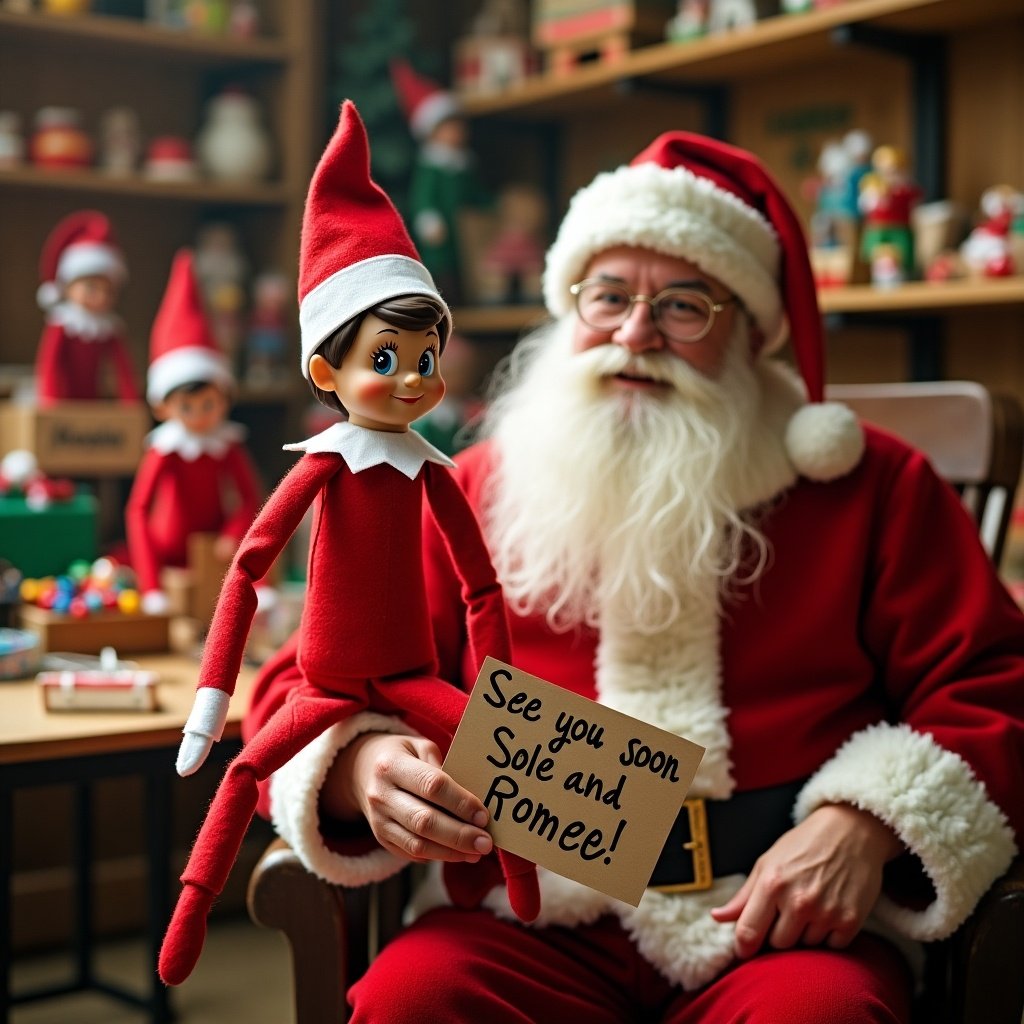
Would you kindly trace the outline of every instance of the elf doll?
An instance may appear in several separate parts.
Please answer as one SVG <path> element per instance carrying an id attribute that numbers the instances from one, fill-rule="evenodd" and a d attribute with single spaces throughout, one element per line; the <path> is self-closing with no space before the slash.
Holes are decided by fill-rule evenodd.
<path id="1" fill-rule="evenodd" d="M 160 584 L 160 570 L 166 566 L 186 567 L 188 540 L 195 533 L 215 533 L 214 554 L 227 565 L 260 507 L 260 488 L 244 444 L 245 428 L 226 420 L 235 381 L 213 337 L 201 300 L 190 250 L 180 250 L 174 259 L 168 284 L 151 332 L 151 355 L 146 394 L 156 417 L 164 422 L 147 437 L 147 448 L 135 477 L 125 514 L 131 561 L 138 575 L 144 610 L 154 614 L 166 611 L 169 604 Z"/>
<path id="2" fill-rule="evenodd" d="M 468 146 L 468 126 L 456 96 L 415 71 L 406 61 L 395 59 L 391 65 L 392 81 L 413 135 L 420 145 L 412 171 L 409 201 L 412 233 L 425 264 L 441 292 L 451 302 L 464 301 L 464 263 L 460 249 L 459 214 L 466 209 L 489 209 L 494 202 L 478 177 L 474 157 Z"/>
<path id="3" fill-rule="evenodd" d="M 257 784 L 328 728 L 366 709 L 404 714 L 442 747 L 450 742 L 467 701 L 466 693 L 436 676 L 436 653 L 428 614 L 421 551 L 421 513 L 424 500 L 445 536 L 469 609 L 466 626 L 476 666 L 488 655 L 509 661 L 510 648 L 504 600 L 477 523 L 445 457 L 408 426 L 440 402 L 445 390 L 438 363 L 451 326 L 450 314 L 389 199 L 370 178 L 368 141 L 354 104 L 346 100 L 336 130 L 313 176 L 304 213 L 299 278 L 302 371 L 318 399 L 346 411 L 348 419 L 303 442 L 285 447 L 304 454 L 275 490 L 242 542 L 225 579 L 205 648 L 197 693 L 178 756 L 178 774 L 189 775 L 203 763 L 222 732 L 256 602 L 255 587 L 311 506 L 315 507 L 298 662 L 304 680 L 283 707 L 249 741 L 227 769 L 182 876 L 184 886 L 161 949 L 159 971 L 166 984 L 177 984 L 187 978 L 201 953 L 209 907 L 223 887 L 257 803 Z M 498 850 L 513 907 L 523 920 L 533 920 L 540 909 L 534 865 Z M 445 879 L 454 901 L 469 904 L 481 898 L 492 882 L 490 857 L 477 864 L 450 864 Z"/>
<path id="4" fill-rule="evenodd" d="M 125 263 L 108 218 L 98 211 L 86 210 L 70 214 L 56 225 L 44 243 L 40 261 L 41 284 L 36 297 L 47 317 L 37 352 L 36 371 L 39 405 L 50 406 L 62 401 L 89 401 L 103 398 L 102 377 L 109 365 L 114 370 L 118 399 L 127 402 L 140 401 L 133 364 L 125 344 L 123 324 L 114 311 L 121 287 L 128 276 Z"/>

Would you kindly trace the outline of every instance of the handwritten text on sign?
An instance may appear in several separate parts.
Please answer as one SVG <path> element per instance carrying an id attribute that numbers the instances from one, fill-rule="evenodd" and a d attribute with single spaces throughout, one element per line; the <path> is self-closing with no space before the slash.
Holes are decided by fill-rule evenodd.
<path id="1" fill-rule="evenodd" d="M 485 661 L 443 769 L 482 800 L 492 817 L 488 829 L 496 845 L 632 905 L 637 906 L 702 757 L 704 748 L 490 658 Z"/>

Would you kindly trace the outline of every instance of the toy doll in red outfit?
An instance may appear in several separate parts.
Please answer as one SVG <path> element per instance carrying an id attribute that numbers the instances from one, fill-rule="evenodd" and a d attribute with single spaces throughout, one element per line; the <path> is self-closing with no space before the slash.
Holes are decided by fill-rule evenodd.
<path id="1" fill-rule="evenodd" d="M 446 541 L 468 608 L 466 627 L 474 659 L 511 659 L 506 608 L 476 520 L 451 472 L 452 462 L 408 426 L 444 397 L 439 358 L 450 331 L 450 316 L 391 202 L 369 177 L 369 153 L 365 130 L 353 104 L 345 102 L 337 128 L 313 176 L 304 215 L 299 280 L 302 370 L 318 398 L 346 411 L 348 420 L 288 449 L 305 453 L 275 490 L 243 540 L 226 577 L 206 644 L 195 701 L 176 764 L 182 776 L 196 771 L 220 737 L 256 603 L 255 583 L 263 576 L 311 506 L 315 506 L 298 661 L 303 680 L 286 704 L 253 736 L 227 770 L 182 876 L 184 887 L 161 949 L 159 969 L 164 982 L 177 985 L 189 975 L 201 952 L 208 910 L 225 882 L 258 801 L 257 785 L 324 731 L 364 710 L 399 713 L 441 746 L 450 742 L 466 704 L 466 693 L 436 676 L 437 659 L 427 607 L 421 548 L 421 507 L 425 499 Z M 540 904 L 534 867 L 518 858 L 497 850 L 513 908 L 526 921 L 536 917 Z M 493 885 L 493 861 L 450 863 L 446 881 L 454 901 L 471 905 Z"/>
<path id="2" fill-rule="evenodd" d="M 213 552 L 227 565 L 257 513 L 261 499 L 260 487 L 243 443 L 245 428 L 226 420 L 235 381 L 224 357 L 217 347 L 202 304 L 190 250 L 182 250 L 175 256 L 167 288 L 151 332 L 151 359 L 147 379 L 147 397 L 158 419 L 164 421 L 147 437 L 147 449 L 135 477 L 126 510 L 126 522 L 131 560 L 138 576 L 144 610 L 154 613 L 167 611 L 168 602 L 160 583 L 160 570 L 166 566 L 185 567 L 189 537 L 197 533 L 217 534 Z"/>
<path id="3" fill-rule="evenodd" d="M 52 405 L 62 401 L 89 401 L 103 398 L 102 378 L 109 365 L 114 371 L 118 399 L 128 402 L 140 401 L 133 364 L 125 343 L 123 323 L 114 311 L 119 292 L 128 275 L 108 217 L 98 211 L 86 210 L 70 214 L 54 227 L 43 246 L 40 262 L 41 284 L 36 295 L 46 314 L 46 322 L 35 360 L 39 405 Z"/>

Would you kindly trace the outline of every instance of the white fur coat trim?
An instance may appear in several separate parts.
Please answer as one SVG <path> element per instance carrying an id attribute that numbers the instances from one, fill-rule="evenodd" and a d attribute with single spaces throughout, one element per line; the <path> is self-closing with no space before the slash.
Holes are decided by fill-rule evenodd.
<path id="1" fill-rule="evenodd" d="M 331 727 L 274 773 L 271 782 L 271 816 L 276 832 L 289 843 L 307 869 L 326 881 L 347 886 L 359 886 L 387 878 L 399 872 L 409 862 L 382 849 L 364 855 L 345 856 L 328 849 L 324 843 L 319 828 L 319 794 L 327 774 L 338 752 L 360 735 L 367 732 L 385 732 L 403 735 L 418 735 L 398 719 L 365 711 Z"/>
<path id="2" fill-rule="evenodd" d="M 936 892 L 936 899 L 920 912 L 903 907 L 883 895 L 875 909 L 875 918 L 905 935 L 925 942 L 946 937 L 962 923 L 991 884 L 1007 870 L 1017 850 L 1006 816 L 992 801 L 968 764 L 958 755 L 939 746 L 931 736 L 914 731 L 907 725 L 877 724 L 854 734 L 810 780 L 799 795 L 794 814 L 798 823 L 824 803 L 847 802 L 869 811 L 887 823 L 921 862 Z"/>

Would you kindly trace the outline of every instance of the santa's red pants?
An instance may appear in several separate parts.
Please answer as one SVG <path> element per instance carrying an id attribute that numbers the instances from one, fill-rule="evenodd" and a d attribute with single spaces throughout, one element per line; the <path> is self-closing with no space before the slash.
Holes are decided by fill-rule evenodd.
<path id="1" fill-rule="evenodd" d="M 489 1024 L 629 1024 L 656 1021 L 671 1024 L 902 1024 L 910 1020 L 910 974 L 901 955 L 885 940 L 863 933 L 843 952 L 820 948 L 768 952 L 736 966 L 696 993 L 681 992 L 644 960 L 614 917 L 604 917 L 591 925 L 572 928 L 526 928 L 494 917 L 489 911 L 447 909 L 431 911 L 392 941 L 348 994 L 354 1013 L 350 1024 L 445 1024 L 480 1021 Z"/>

